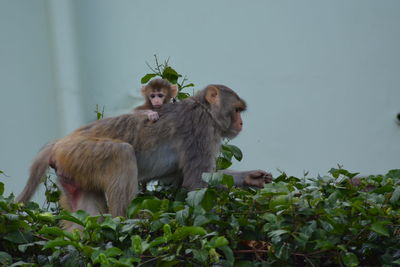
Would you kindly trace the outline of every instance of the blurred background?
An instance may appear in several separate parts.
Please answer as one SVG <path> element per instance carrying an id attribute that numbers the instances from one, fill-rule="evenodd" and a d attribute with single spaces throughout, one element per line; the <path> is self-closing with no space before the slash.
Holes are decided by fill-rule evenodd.
<path id="1" fill-rule="evenodd" d="M 244 117 L 244 132 L 231 143 L 240 147 L 245 155 L 242 162 L 233 164 L 236 170 L 265 169 L 276 175 L 282 170 L 292 175 L 301 176 L 309 170 L 309 176 L 324 175 L 331 168 L 340 164 L 350 171 L 359 172 L 363 175 L 383 173 L 391 169 L 400 167 L 400 126 L 396 116 L 400 111 L 400 1 L 348 0 L 325 1 L 207 0 L 200 1 L 104 0 L 0 0 L 0 169 L 7 175 L 0 178 L 6 185 L 6 193 L 19 194 L 27 179 L 30 162 L 42 146 L 50 140 L 64 136 L 75 128 L 96 119 L 96 105 L 105 110 L 105 116 L 112 116 L 126 112 L 143 101 L 140 95 L 140 78 L 149 71 L 146 62 L 153 66 L 155 53 L 161 61 L 169 58 L 173 68 L 193 82 L 197 91 L 210 83 L 222 83 L 234 89 L 248 102 L 249 108 Z"/>

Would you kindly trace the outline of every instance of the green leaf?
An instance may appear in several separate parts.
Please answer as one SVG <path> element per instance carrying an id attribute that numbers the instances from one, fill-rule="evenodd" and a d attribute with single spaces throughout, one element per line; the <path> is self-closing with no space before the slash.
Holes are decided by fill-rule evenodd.
<path id="1" fill-rule="evenodd" d="M 67 212 L 68 211 L 61 211 L 60 214 L 59 218 L 63 220 L 69 221 L 83 226 L 86 225 L 81 220 L 77 218 L 78 216 L 76 214 Z"/>
<path id="2" fill-rule="evenodd" d="M 196 86 L 192 83 L 188 83 L 190 84 L 187 84 L 181 87 L 180 90 L 181 90 L 188 87 L 192 87 Z"/>
<path id="3" fill-rule="evenodd" d="M 96 249 L 90 246 L 83 245 L 81 248 L 83 252 L 86 256 L 92 255 L 94 250 Z"/>
<path id="4" fill-rule="evenodd" d="M 266 213 L 261 216 L 263 219 L 269 221 L 267 222 L 276 223 L 277 221 L 277 216 L 274 214 L 270 213 Z"/>
<path id="5" fill-rule="evenodd" d="M 289 233 L 289 231 L 280 229 L 281 230 L 275 230 L 268 233 L 268 236 L 271 238 L 277 237 L 284 234 Z"/>
<path id="6" fill-rule="evenodd" d="M 215 208 L 215 204 L 217 200 L 217 195 L 215 191 L 216 190 L 209 189 L 207 191 L 206 189 L 202 202 L 201 200 L 201 205 L 206 211 L 210 211 L 214 206 Z"/>
<path id="7" fill-rule="evenodd" d="M 164 238 L 167 242 L 168 241 L 172 238 L 171 226 L 168 224 L 166 224 L 163 226 Z"/>
<path id="8" fill-rule="evenodd" d="M 196 216 L 193 222 L 193 226 L 201 226 L 210 222 L 211 220 L 211 219 L 201 214 Z"/>
<path id="9" fill-rule="evenodd" d="M 156 76 L 158 75 L 153 73 L 148 73 L 150 74 L 147 74 L 141 78 L 141 83 L 144 84 L 146 83 L 151 79 Z"/>
<path id="10" fill-rule="evenodd" d="M 231 188 L 234 184 L 233 176 L 222 173 L 224 172 L 219 171 L 220 172 L 210 173 L 203 173 L 202 176 L 202 180 L 204 181 L 211 186 L 225 185 L 229 188 Z"/>
<path id="11" fill-rule="evenodd" d="M 157 199 L 156 197 L 152 196 L 141 196 L 143 197 L 138 197 L 134 199 L 133 199 L 128 208 L 127 214 L 128 218 L 132 218 L 134 217 L 141 211 L 142 207 L 144 201 L 150 199 Z"/>
<path id="12" fill-rule="evenodd" d="M 306 246 L 309 239 L 309 235 L 308 237 L 307 235 L 303 233 L 299 233 L 296 237 L 295 235 L 294 237 L 296 241 L 296 245 L 300 247 L 302 249 L 304 249 Z"/>
<path id="13" fill-rule="evenodd" d="M 146 209 L 149 210 L 154 213 L 155 212 L 157 212 L 161 210 L 162 206 L 164 200 L 156 199 L 147 199 L 142 202 L 142 209 Z"/>
<path id="14" fill-rule="evenodd" d="M 221 146 L 223 150 L 230 151 L 232 153 L 236 160 L 241 161 L 243 157 L 242 151 L 237 146 L 233 145 L 230 145 L 226 144 Z"/>
<path id="15" fill-rule="evenodd" d="M 341 175 L 345 176 L 351 179 L 352 178 L 358 175 L 360 173 L 351 173 L 348 171 L 344 169 L 339 169 L 341 168 L 337 169 L 333 168 L 329 171 L 334 178 L 338 178 Z"/>
<path id="16" fill-rule="evenodd" d="M 75 247 L 79 247 L 77 242 L 70 241 L 66 240 L 61 237 L 60 237 L 53 240 L 48 241 L 44 247 L 42 248 L 45 249 L 46 249 L 58 247 L 65 247 L 69 245 L 71 245 Z"/>
<path id="17" fill-rule="evenodd" d="M 331 249 L 335 247 L 333 243 L 331 241 L 327 240 L 316 240 L 316 242 L 315 249 L 318 250 L 327 250 Z"/>
<path id="18" fill-rule="evenodd" d="M 175 256 L 176 255 L 173 255 L 166 257 L 162 259 L 162 263 L 161 261 L 158 266 L 161 267 L 169 267 L 174 266 L 180 263 L 180 261 L 175 259 L 174 260 Z"/>
<path id="19" fill-rule="evenodd" d="M 166 79 L 167 80 L 173 84 L 176 84 L 178 80 L 179 76 L 179 75 L 174 69 L 169 66 L 168 66 L 166 67 L 165 67 L 162 74 L 162 78 Z"/>
<path id="20" fill-rule="evenodd" d="M 214 237 L 211 241 L 212 247 L 217 248 L 224 246 L 226 246 L 230 243 L 229 242 L 224 236 L 217 236 L 219 237 Z"/>
<path id="21" fill-rule="evenodd" d="M 193 258 L 201 262 L 202 263 L 206 263 L 208 258 L 208 251 L 204 249 L 198 250 L 194 249 L 192 250 L 193 256 Z"/>
<path id="22" fill-rule="evenodd" d="M 154 240 L 150 242 L 149 247 L 156 247 L 167 242 L 163 236 L 161 236 L 154 239 Z"/>
<path id="23" fill-rule="evenodd" d="M 229 265 L 229 266 L 233 266 L 235 259 L 234 254 L 232 250 L 229 246 L 225 245 L 227 246 L 223 246 L 219 247 L 219 251 L 220 249 L 224 254 L 225 258 L 227 261 Z"/>
<path id="24" fill-rule="evenodd" d="M 13 259 L 12 261 L 12 256 L 9 254 L 5 252 L 1 251 L 0 252 L 0 265 L 3 266 L 8 266 L 12 263 Z"/>
<path id="25" fill-rule="evenodd" d="M 143 252 L 142 249 L 142 240 L 140 236 L 139 235 L 135 235 L 131 237 L 132 245 L 131 244 L 131 249 L 137 254 L 141 254 Z"/>
<path id="26" fill-rule="evenodd" d="M 185 206 L 185 208 L 176 212 L 176 218 L 177 222 L 181 225 L 185 225 L 185 222 L 186 220 L 189 216 L 189 207 L 187 206 Z"/>
<path id="27" fill-rule="evenodd" d="M 385 176 L 389 178 L 391 178 L 400 179 L 400 169 L 392 169 L 394 170 L 390 170 Z"/>
<path id="28" fill-rule="evenodd" d="M 177 96 L 177 97 L 179 100 L 183 100 L 191 96 L 189 95 L 191 94 L 180 92 L 179 92 Z"/>
<path id="29" fill-rule="evenodd" d="M 288 245 L 286 244 L 281 245 L 283 246 L 278 247 L 278 249 L 276 251 L 276 255 L 279 259 L 283 260 L 287 260 L 289 257 L 289 252 Z"/>
<path id="30" fill-rule="evenodd" d="M 222 184 L 226 185 L 229 189 L 233 187 L 234 185 L 234 179 L 232 175 L 230 175 L 224 174 L 222 180 Z"/>
<path id="31" fill-rule="evenodd" d="M 396 187 L 390 199 L 390 203 L 394 204 L 399 200 L 400 196 L 400 186 L 396 186 Z"/>
<path id="32" fill-rule="evenodd" d="M 3 195 L 4 191 L 4 183 L 0 182 L 0 196 Z"/>
<path id="33" fill-rule="evenodd" d="M 36 265 L 32 263 L 28 263 L 24 261 L 19 261 L 17 262 L 16 262 L 9 266 L 10 267 L 16 267 L 21 266 L 25 267 L 30 266 L 36 266 Z"/>
<path id="34" fill-rule="evenodd" d="M 18 245 L 18 250 L 23 253 L 30 247 L 32 247 L 36 245 L 41 246 L 41 247 L 45 245 L 46 243 L 46 241 L 38 241 L 36 242 L 30 243 Z"/>
<path id="35" fill-rule="evenodd" d="M 392 192 L 393 190 L 393 186 L 389 184 L 387 184 L 383 186 L 376 189 L 372 191 L 372 193 L 379 194 L 383 194 L 388 192 Z"/>
<path id="36" fill-rule="evenodd" d="M 32 234 L 30 233 L 25 233 L 18 230 L 16 231 L 10 232 L 6 234 L 3 238 L 4 239 L 17 244 L 29 243 L 32 242 Z"/>
<path id="37" fill-rule="evenodd" d="M 172 236 L 172 239 L 176 241 L 180 241 L 184 239 L 188 236 L 191 235 L 193 236 L 198 235 L 202 236 L 206 234 L 207 234 L 207 232 L 204 228 L 196 226 L 184 226 L 179 228 L 178 228 Z"/>
<path id="38" fill-rule="evenodd" d="M 20 218 L 17 214 L 7 213 L 8 214 L 4 214 L 5 217 L 10 223 L 11 221 L 16 222 L 20 220 Z"/>
<path id="39" fill-rule="evenodd" d="M 357 266 L 359 265 L 359 261 L 357 257 L 354 253 L 348 252 L 342 256 L 343 263 L 347 266 L 354 267 L 352 266 Z"/>
<path id="40" fill-rule="evenodd" d="M 254 262 L 251 261 L 236 261 L 234 266 L 237 267 L 249 267 L 258 266 L 252 263 Z"/>
<path id="41" fill-rule="evenodd" d="M 190 205 L 188 206 L 194 207 L 199 206 L 202 201 L 207 190 L 207 188 L 204 188 L 202 189 L 189 192 L 187 197 L 186 200 L 186 202 Z"/>
<path id="42" fill-rule="evenodd" d="M 101 227 L 104 228 L 108 228 L 113 230 L 116 231 L 118 224 L 114 219 L 110 217 L 106 217 L 106 219 L 101 223 Z"/>
<path id="43" fill-rule="evenodd" d="M 388 229 L 385 226 L 386 222 L 376 222 L 372 224 L 370 228 L 375 232 L 381 235 L 388 237 L 390 236 L 389 233 Z"/>
<path id="44" fill-rule="evenodd" d="M 58 237 L 62 236 L 66 237 L 71 240 L 75 239 L 74 238 L 72 234 L 70 232 L 64 231 L 61 229 L 57 227 L 49 227 L 46 225 L 44 225 L 40 231 L 37 233 L 42 234 L 46 234 Z"/>
<path id="45" fill-rule="evenodd" d="M 123 252 L 120 248 L 114 247 L 110 247 L 112 248 L 108 248 L 105 252 L 105 255 L 108 257 L 114 257 L 119 256 L 123 254 Z"/>
<path id="46" fill-rule="evenodd" d="M 229 151 L 223 150 L 221 151 L 222 155 L 222 158 L 224 158 L 228 161 L 230 162 L 232 161 L 233 153 Z"/>
<path id="47" fill-rule="evenodd" d="M 218 157 L 217 160 L 217 170 L 223 170 L 229 168 L 232 164 L 232 162 L 227 159 L 223 157 Z"/>
<path id="48" fill-rule="evenodd" d="M 55 191 L 47 191 L 45 192 L 46 200 L 49 202 L 55 202 L 59 201 L 61 195 L 61 191 L 57 191 L 59 190 Z"/>
<path id="49" fill-rule="evenodd" d="M 215 186 L 221 184 L 222 179 L 223 177 L 223 173 L 221 172 L 216 172 L 214 173 L 203 173 L 202 176 L 202 180 L 206 182 L 207 184 L 211 186 Z"/>
<path id="50" fill-rule="evenodd" d="M 220 258 L 220 256 L 216 251 L 216 249 L 212 248 L 210 250 L 209 248 L 209 253 L 210 261 L 213 262 L 218 262 Z"/>
<path id="51" fill-rule="evenodd" d="M 39 220 L 46 222 L 50 222 L 50 223 L 55 221 L 55 218 L 53 214 L 49 212 L 43 212 L 45 213 L 40 213 L 36 215 Z"/>

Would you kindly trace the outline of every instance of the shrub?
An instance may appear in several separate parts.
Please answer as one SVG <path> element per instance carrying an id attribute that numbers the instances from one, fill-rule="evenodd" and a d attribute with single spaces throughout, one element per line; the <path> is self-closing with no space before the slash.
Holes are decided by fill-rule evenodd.
<path id="1" fill-rule="evenodd" d="M 106 214 L 92 217 L 81 211 L 74 213 L 43 210 L 35 202 L 26 205 L 13 203 L 13 196 L 3 197 L 4 186 L 0 183 L 0 263 L 4 266 L 201 266 L 389 266 L 400 264 L 399 227 L 400 170 L 393 170 L 384 175 L 370 176 L 360 180 L 351 180 L 356 174 L 341 169 L 332 169 L 329 176 L 313 178 L 299 178 L 282 174 L 271 183 L 259 190 L 234 188 L 232 177 L 220 173 L 204 174 L 203 178 L 210 187 L 190 192 L 153 191 L 142 194 L 132 202 L 125 217 L 112 218 Z M 62 220 L 73 222 L 83 227 L 83 231 L 65 232 L 59 227 Z"/>

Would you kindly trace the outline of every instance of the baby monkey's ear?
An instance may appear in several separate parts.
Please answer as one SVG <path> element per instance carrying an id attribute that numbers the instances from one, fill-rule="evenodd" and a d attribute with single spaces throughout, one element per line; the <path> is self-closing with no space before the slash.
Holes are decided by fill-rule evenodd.
<path id="1" fill-rule="evenodd" d="M 148 87 L 149 86 L 145 85 L 141 88 L 141 94 L 145 97 L 147 97 L 147 92 L 146 92 Z"/>

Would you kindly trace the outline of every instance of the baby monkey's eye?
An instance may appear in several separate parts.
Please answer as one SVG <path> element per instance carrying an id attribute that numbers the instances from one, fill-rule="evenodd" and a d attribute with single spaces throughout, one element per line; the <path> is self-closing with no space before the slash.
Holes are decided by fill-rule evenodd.
<path id="1" fill-rule="evenodd" d="M 163 96 L 165 95 L 161 94 L 156 95 L 160 98 L 165 97 Z"/>
<path id="2" fill-rule="evenodd" d="M 154 94 L 150 94 L 150 98 L 153 98 L 157 95 Z"/>

